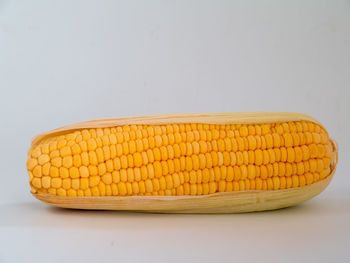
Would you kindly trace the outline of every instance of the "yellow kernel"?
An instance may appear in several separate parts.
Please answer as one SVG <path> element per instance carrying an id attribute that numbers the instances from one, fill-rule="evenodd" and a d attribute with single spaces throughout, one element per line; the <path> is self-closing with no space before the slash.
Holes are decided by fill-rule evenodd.
<path id="1" fill-rule="evenodd" d="M 63 157 L 68 156 L 72 154 L 71 147 L 67 146 L 66 146 L 60 149 L 60 155 Z"/>
<path id="2" fill-rule="evenodd" d="M 314 177 L 312 173 L 306 173 L 305 176 L 306 183 L 307 185 L 313 183 L 314 179 Z"/>
<path id="3" fill-rule="evenodd" d="M 273 148 L 274 144 L 273 146 L 273 138 L 271 134 L 266 134 L 264 138 L 265 138 L 266 146 L 269 150 L 270 149 Z"/>
<path id="4" fill-rule="evenodd" d="M 133 159 L 135 167 L 141 167 L 143 163 L 142 159 L 142 155 L 138 152 L 137 152 L 133 154 Z"/>
<path id="5" fill-rule="evenodd" d="M 30 160 L 29 158 L 27 162 L 26 166 L 27 164 L 27 169 L 31 171 L 36 166 L 38 162 L 37 163 L 37 159 L 30 158 Z"/>
<path id="6" fill-rule="evenodd" d="M 86 166 L 83 166 L 79 167 L 79 173 L 81 177 L 88 177 L 89 175 L 89 170 Z"/>
<path id="7" fill-rule="evenodd" d="M 91 188 L 91 192 L 92 196 L 100 196 L 100 192 L 98 186 L 93 187 Z"/>
<path id="8" fill-rule="evenodd" d="M 225 192 L 226 188 L 226 182 L 224 180 L 220 180 L 222 181 L 219 181 L 218 186 L 218 191 L 221 192 Z"/>
<path id="9" fill-rule="evenodd" d="M 42 168 L 42 174 L 45 175 L 49 175 L 50 171 L 51 164 L 49 163 L 45 163 Z"/>
<path id="10" fill-rule="evenodd" d="M 139 192 L 139 184 L 137 182 L 133 182 L 131 186 L 132 186 L 132 191 L 134 194 L 138 194 Z"/>
<path id="11" fill-rule="evenodd" d="M 59 177 L 59 171 L 57 167 L 55 167 L 51 166 L 50 169 L 50 176 L 53 177 Z"/>
<path id="12" fill-rule="evenodd" d="M 62 179 L 60 178 L 52 178 L 51 181 L 51 186 L 52 188 L 56 188 L 56 189 L 61 187 L 62 183 Z"/>
<path id="13" fill-rule="evenodd" d="M 90 163 L 89 158 L 89 154 L 86 152 L 82 152 L 81 155 L 82 164 L 86 166 L 88 166 Z"/>
<path id="14" fill-rule="evenodd" d="M 128 178 L 126 169 L 121 169 L 120 172 L 120 180 L 123 182 L 127 182 Z"/>
<path id="15" fill-rule="evenodd" d="M 295 160 L 295 153 L 294 148 L 290 147 L 291 148 L 287 148 L 287 160 L 289 163 L 293 163 Z"/>
<path id="16" fill-rule="evenodd" d="M 173 146 L 172 145 L 168 145 L 167 147 L 168 157 L 169 159 L 173 159 L 175 154 L 174 151 Z"/>
<path id="17" fill-rule="evenodd" d="M 310 144 L 309 146 L 310 158 L 316 158 L 318 155 L 318 149 L 316 145 L 314 144 Z"/>
<path id="18" fill-rule="evenodd" d="M 266 135 L 266 134 L 270 133 L 270 125 L 268 124 L 264 124 L 262 125 L 261 126 L 261 131 L 262 135 Z"/>
<path id="19" fill-rule="evenodd" d="M 218 139 L 219 139 L 220 135 L 219 131 L 215 129 L 213 129 L 211 135 L 212 133 L 212 138 L 214 141 Z"/>
<path id="20" fill-rule="evenodd" d="M 247 178 L 248 174 L 247 166 L 246 165 L 242 165 L 241 167 L 240 165 L 241 175 L 241 179 L 243 180 Z"/>
<path id="21" fill-rule="evenodd" d="M 123 142 L 122 144 L 123 154 L 126 154 L 124 155 L 129 154 L 129 144 L 127 142 Z"/>
<path id="22" fill-rule="evenodd" d="M 167 175 L 165 178 L 166 182 L 166 185 L 167 189 L 172 189 L 174 186 L 173 180 L 171 175 Z"/>
<path id="23" fill-rule="evenodd" d="M 149 179 L 148 178 L 145 182 L 146 192 L 148 193 L 153 192 L 153 185 L 151 180 Z"/>
<path id="24" fill-rule="evenodd" d="M 96 140 L 94 138 L 90 138 L 87 142 L 87 148 L 89 151 L 93 151 L 96 150 L 97 146 Z"/>
<path id="25" fill-rule="evenodd" d="M 87 178 L 81 178 L 80 181 L 80 189 L 85 190 L 89 187 L 89 179 Z"/>
<path id="26" fill-rule="evenodd" d="M 107 170 L 106 167 L 105 163 L 100 163 L 98 166 L 98 172 L 100 176 L 101 176 L 106 173 Z"/>
<path id="27" fill-rule="evenodd" d="M 124 169 L 128 167 L 128 161 L 126 156 L 124 155 L 122 156 L 121 156 L 120 160 L 121 168 L 125 168 Z"/>
<path id="28" fill-rule="evenodd" d="M 273 180 L 271 178 L 267 178 L 266 182 L 267 184 L 267 190 L 273 190 L 274 188 Z"/>
<path id="29" fill-rule="evenodd" d="M 273 177 L 272 178 L 273 184 L 273 188 L 274 190 L 278 190 L 280 187 L 280 178 L 276 176 L 275 176 Z"/>
<path id="30" fill-rule="evenodd" d="M 42 165 L 50 161 L 50 157 L 46 154 L 43 154 L 39 156 L 38 158 L 38 162 L 41 166 Z"/>
<path id="31" fill-rule="evenodd" d="M 259 149 L 258 148 L 255 152 L 255 164 L 257 165 L 261 165 L 263 162 L 263 152 Z"/>
<path id="32" fill-rule="evenodd" d="M 33 149 L 31 153 L 31 157 L 33 158 L 37 158 L 41 155 L 41 151 L 40 147 L 37 147 Z"/>
<path id="33" fill-rule="evenodd" d="M 317 163 L 316 159 L 310 159 L 309 162 L 310 168 L 310 172 L 316 172 L 317 170 Z"/>
<path id="34" fill-rule="evenodd" d="M 31 182 L 33 186 L 37 188 L 41 188 L 42 184 L 42 182 L 40 178 L 34 177 Z"/>
<path id="35" fill-rule="evenodd" d="M 81 149 L 78 144 L 74 144 L 71 148 L 73 154 L 80 154 L 81 153 Z M 61 150 L 61 155 L 62 153 L 62 148 Z"/>
<path id="36" fill-rule="evenodd" d="M 97 162 L 100 163 L 104 162 L 105 161 L 104 157 L 103 150 L 102 148 L 97 148 L 95 151 L 97 159 Z"/>
<path id="37" fill-rule="evenodd" d="M 48 191 L 48 193 L 52 195 L 56 195 L 56 189 L 54 188 L 49 188 Z"/>
<path id="38" fill-rule="evenodd" d="M 281 145 L 281 138 L 279 134 L 277 133 L 273 133 L 272 135 L 273 139 L 273 143 L 274 147 L 279 148 Z"/>
<path id="39" fill-rule="evenodd" d="M 162 170 L 162 166 L 159 161 L 157 161 L 153 163 L 154 173 L 155 177 L 161 177 L 162 173 L 163 174 Z"/>
<path id="40" fill-rule="evenodd" d="M 300 162 L 302 161 L 303 157 L 303 155 L 301 147 L 296 147 L 294 148 L 295 154 L 295 162 L 299 163 Z"/>
<path id="41" fill-rule="evenodd" d="M 243 159 L 243 163 L 247 165 L 249 162 L 249 155 L 247 151 L 245 151 L 242 153 Z"/>
<path id="42" fill-rule="evenodd" d="M 233 181 L 233 191 L 239 191 L 240 190 L 239 187 L 239 183 L 235 181 L 234 183 Z"/>
<path id="43" fill-rule="evenodd" d="M 66 193 L 67 193 L 67 196 L 74 197 L 78 196 L 77 195 L 77 192 L 76 191 L 72 189 L 68 189 Z"/>
<path id="44" fill-rule="evenodd" d="M 261 190 L 262 188 L 262 180 L 259 178 L 257 178 L 256 181 L 255 189 L 257 190 Z"/>
<path id="45" fill-rule="evenodd" d="M 165 178 L 163 177 L 162 176 L 159 180 L 159 186 L 161 190 L 166 190 L 167 187 Z"/>
<path id="46" fill-rule="evenodd" d="M 279 189 L 286 189 L 287 183 L 286 177 L 280 177 L 280 185 Z"/>
<path id="47" fill-rule="evenodd" d="M 35 166 L 32 172 L 34 176 L 39 177 L 43 176 L 42 175 L 42 167 L 40 165 L 36 165 L 38 166 Z"/>
<path id="48" fill-rule="evenodd" d="M 239 132 L 240 136 L 244 137 L 248 136 L 249 132 L 247 127 L 246 126 L 242 126 L 239 128 Z"/>
<path id="49" fill-rule="evenodd" d="M 285 133 L 283 134 L 284 142 L 285 147 L 292 147 L 293 145 L 293 139 L 291 134 L 289 133 Z"/>
<path id="50" fill-rule="evenodd" d="M 58 188 L 60 189 L 57 189 L 57 194 L 58 196 L 62 196 L 62 197 L 66 196 L 66 190 L 62 188 Z"/>
<path id="51" fill-rule="evenodd" d="M 57 141 L 53 141 L 49 143 L 49 151 L 51 152 L 56 150 L 57 148 Z"/>
<path id="52" fill-rule="evenodd" d="M 254 179 L 255 177 L 255 172 L 256 170 L 254 165 L 248 165 L 248 179 Z"/>
<path id="53" fill-rule="evenodd" d="M 66 156 L 64 157 L 63 157 L 62 161 L 62 165 L 67 168 L 69 168 L 73 166 L 73 160 L 72 156 Z"/>
<path id="54" fill-rule="evenodd" d="M 93 196 L 92 195 L 91 191 L 88 187 L 88 189 L 84 190 L 84 196 L 89 197 Z"/>
<path id="55" fill-rule="evenodd" d="M 98 186 L 100 196 L 106 196 L 106 187 L 104 183 L 100 181 L 99 185 Z"/>
<path id="56" fill-rule="evenodd" d="M 76 167 L 80 167 L 81 165 L 81 156 L 77 154 L 76 153 L 73 157 L 73 165 Z"/>
<path id="57" fill-rule="evenodd" d="M 71 188 L 71 180 L 70 178 L 66 178 L 62 180 L 62 188 L 67 190 L 67 189 Z"/>
<path id="58" fill-rule="evenodd" d="M 137 149 L 136 150 L 136 145 L 134 140 L 130 141 L 129 142 L 129 153 L 131 154 L 135 153 Z"/>
<path id="59" fill-rule="evenodd" d="M 299 186 L 301 187 L 306 185 L 306 179 L 304 175 L 300 175 L 302 176 L 299 176 Z"/>
<path id="60" fill-rule="evenodd" d="M 197 193 L 197 185 L 195 184 L 191 184 L 190 187 L 190 195 L 196 195 Z"/>
<path id="61" fill-rule="evenodd" d="M 129 182 L 133 182 L 134 180 L 134 173 L 132 168 L 129 168 L 126 170 L 127 174 L 127 181 Z"/>
<path id="62" fill-rule="evenodd" d="M 299 135 L 296 133 L 292 133 L 291 136 L 292 134 L 293 142 L 293 146 L 299 146 L 300 142 Z"/>
<path id="63" fill-rule="evenodd" d="M 58 168 L 62 166 L 62 158 L 60 157 L 56 157 L 55 159 L 54 157 L 51 161 L 51 164 L 56 167 L 58 167 Z"/>
<path id="64" fill-rule="evenodd" d="M 109 136 L 107 135 L 103 135 L 102 138 L 102 142 L 103 146 L 109 146 L 110 144 Z"/>
<path id="65" fill-rule="evenodd" d="M 292 178 L 292 185 L 293 189 L 294 187 L 298 187 L 299 185 L 299 176 L 295 175 L 293 175 Z"/>
<path id="66" fill-rule="evenodd" d="M 267 169 L 265 165 L 261 165 L 263 166 L 260 166 L 260 175 L 262 179 L 267 179 L 268 175 L 268 173 Z"/>
<path id="67" fill-rule="evenodd" d="M 113 193 L 110 193 L 114 196 L 117 196 L 118 194 L 118 188 L 117 184 L 113 183 L 112 185 L 111 183 L 111 192 Z"/>
<path id="68" fill-rule="evenodd" d="M 89 185 L 90 187 L 94 187 L 98 185 L 100 181 L 100 177 L 98 176 L 91 176 L 89 179 Z"/>
<path id="69" fill-rule="evenodd" d="M 79 178 L 80 174 L 79 173 L 79 169 L 76 167 L 72 167 L 70 168 L 69 169 L 69 174 L 71 178 Z"/>
<path id="70" fill-rule="evenodd" d="M 317 145 L 318 151 L 318 158 L 323 158 L 326 152 L 326 150 L 324 146 L 325 145 Z"/>
<path id="71" fill-rule="evenodd" d="M 135 168 L 133 171 L 135 180 L 138 181 L 140 181 L 142 178 L 141 173 L 141 169 L 139 168 Z"/>
<path id="72" fill-rule="evenodd" d="M 209 185 L 209 194 L 215 193 L 217 188 L 217 186 L 216 182 L 210 182 Z"/>
<path id="73" fill-rule="evenodd" d="M 319 133 L 317 133 L 313 132 L 312 135 L 312 140 L 314 144 L 319 144 L 321 141 L 321 137 Z"/>
<path id="74" fill-rule="evenodd" d="M 160 190 L 160 180 L 159 182 L 158 178 L 153 178 L 152 181 L 153 187 L 153 191 L 157 192 L 158 191 Z"/>
<path id="75" fill-rule="evenodd" d="M 120 172 L 118 171 L 113 171 L 112 173 L 112 177 L 113 183 L 117 183 L 120 182 L 121 178 L 120 177 Z"/>

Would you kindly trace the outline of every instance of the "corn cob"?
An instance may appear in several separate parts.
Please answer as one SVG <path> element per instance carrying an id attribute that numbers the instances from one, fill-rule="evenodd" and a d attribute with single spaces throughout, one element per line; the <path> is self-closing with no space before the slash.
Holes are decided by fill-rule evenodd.
<path id="1" fill-rule="evenodd" d="M 242 212 L 274 209 L 297 204 L 310 198 L 321 192 L 330 181 L 335 170 L 337 159 L 336 145 L 322 125 L 307 115 L 292 113 L 229 113 L 217 114 L 160 115 L 113 119 L 103 119 L 85 122 L 65 127 L 37 136 L 32 142 L 28 155 L 27 167 L 32 195 L 45 202 L 62 207 L 89 209 L 117 209 L 168 212 Z"/>

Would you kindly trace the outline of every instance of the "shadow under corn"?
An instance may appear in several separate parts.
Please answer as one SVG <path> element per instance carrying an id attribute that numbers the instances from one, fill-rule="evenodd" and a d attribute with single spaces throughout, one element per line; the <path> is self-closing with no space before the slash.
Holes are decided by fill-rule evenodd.
<path id="1" fill-rule="evenodd" d="M 8 204 L 0 204 L 0 210 L 3 214 L 0 218 L 0 227 L 39 227 L 105 229 L 132 229 L 132 230 L 153 228 L 166 229 L 186 229 L 201 228 L 205 229 L 209 228 L 220 229 L 234 227 L 238 227 L 244 229 L 254 226 L 255 228 L 289 224 L 290 225 L 303 222 L 310 225 L 316 216 L 324 221 L 336 214 L 348 219 L 350 218 L 350 198 L 347 197 L 342 199 L 332 198 L 325 199 L 317 198 L 296 206 L 292 207 L 269 211 L 257 212 L 238 214 L 172 214 L 150 213 L 118 211 L 86 210 L 81 210 L 67 209 L 50 206 L 39 202 L 18 203 Z"/>

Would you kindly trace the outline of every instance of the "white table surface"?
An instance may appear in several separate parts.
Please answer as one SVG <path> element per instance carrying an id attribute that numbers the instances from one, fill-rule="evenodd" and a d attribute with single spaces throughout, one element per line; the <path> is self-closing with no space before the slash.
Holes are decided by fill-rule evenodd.
<path id="1" fill-rule="evenodd" d="M 349 248 L 350 240 L 350 197 L 348 192 L 330 189 L 317 197 L 299 206 L 273 211 L 254 213 L 221 215 L 153 214 L 107 211 L 86 211 L 62 209 L 49 206 L 33 199 L 28 202 L 7 204 L 0 205 L 0 262 L 24 262 L 29 259 L 29 262 L 113 262 L 183 262 L 350 262 Z"/>

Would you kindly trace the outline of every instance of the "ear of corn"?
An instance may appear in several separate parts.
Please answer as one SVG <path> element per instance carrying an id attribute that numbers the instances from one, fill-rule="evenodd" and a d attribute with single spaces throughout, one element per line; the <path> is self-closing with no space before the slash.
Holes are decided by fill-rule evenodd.
<path id="1" fill-rule="evenodd" d="M 248 193 L 273 194 L 288 194 L 311 186 L 318 190 L 325 187 L 324 183 L 329 182 L 337 161 L 336 150 L 325 129 L 315 120 L 304 115 L 283 113 L 243 113 L 236 114 L 170 115 L 127 118 L 91 121 L 58 129 L 35 138 L 28 153 L 27 167 L 30 179 L 31 192 L 40 199 L 55 198 L 64 202 L 55 205 L 79 208 L 91 208 L 78 203 L 83 200 L 85 204 L 92 204 L 92 208 L 107 209 L 102 202 L 94 206 L 95 197 L 102 197 L 110 203 L 115 204 L 138 197 L 140 204 L 146 200 L 177 201 L 197 197 L 210 199 L 195 202 L 191 210 L 188 202 L 170 211 L 184 211 L 199 212 L 199 203 L 203 202 L 200 212 L 205 210 L 205 203 L 214 196 L 226 198 L 229 193 L 239 198 Z M 237 210 L 241 211 L 262 210 L 264 206 L 259 207 Z M 159 211 L 169 211 L 169 205 L 165 206 Z M 112 209 L 129 209 L 118 205 Z M 209 212 L 219 208 L 214 206 Z M 128 208 L 133 209 L 132 203 Z"/>

